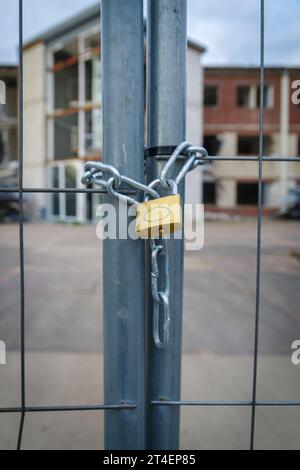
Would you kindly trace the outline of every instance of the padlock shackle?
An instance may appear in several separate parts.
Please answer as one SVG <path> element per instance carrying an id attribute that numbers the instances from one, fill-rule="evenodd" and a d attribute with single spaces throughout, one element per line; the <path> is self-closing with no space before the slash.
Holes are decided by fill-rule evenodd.
<path id="1" fill-rule="evenodd" d="M 176 195 L 178 192 L 178 186 L 174 180 L 171 179 L 167 181 L 170 183 L 170 186 L 168 187 L 169 191 L 171 188 L 172 194 L 172 195 Z M 155 180 L 151 182 L 148 186 L 148 188 L 152 189 L 152 190 L 158 186 L 161 185 L 161 180 L 159 179 L 155 179 Z M 150 198 L 149 192 L 148 194 L 145 194 L 144 202 L 148 202 Z M 158 195 L 158 197 L 162 197 L 160 196 Z"/>

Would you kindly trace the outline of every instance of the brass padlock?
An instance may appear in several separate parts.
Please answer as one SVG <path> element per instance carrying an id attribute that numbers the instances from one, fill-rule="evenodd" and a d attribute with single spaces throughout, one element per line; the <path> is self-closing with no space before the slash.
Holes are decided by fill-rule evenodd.
<path id="1" fill-rule="evenodd" d="M 182 213 L 180 199 L 180 195 L 178 194 L 168 196 L 151 200 L 138 204 L 136 212 L 136 233 L 142 238 L 160 238 L 176 231 L 182 227 Z"/>

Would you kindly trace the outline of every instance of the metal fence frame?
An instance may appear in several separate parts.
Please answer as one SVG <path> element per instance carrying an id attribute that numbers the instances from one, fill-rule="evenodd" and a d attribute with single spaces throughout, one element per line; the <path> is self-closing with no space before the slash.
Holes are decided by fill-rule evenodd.
<path id="1" fill-rule="evenodd" d="M 20 413 L 20 421 L 17 442 L 17 450 L 21 450 L 25 417 L 27 413 L 42 412 L 90 411 L 97 411 L 102 410 L 111 413 L 118 413 L 122 410 L 137 410 L 138 406 L 137 402 L 122 401 L 114 403 L 89 405 L 33 406 L 26 406 L 26 374 L 25 321 L 25 280 L 24 257 L 24 216 L 23 199 L 25 193 L 39 193 L 43 194 L 66 193 L 99 193 L 106 194 L 105 190 L 92 189 L 42 188 L 25 188 L 23 184 L 23 44 L 23 0 L 19 0 L 19 71 L 18 92 L 19 96 L 18 113 L 19 135 L 19 176 L 18 187 L 9 189 L 0 189 L 0 193 L 10 193 L 17 192 L 19 196 L 20 215 L 19 220 L 19 256 L 20 278 L 20 301 L 21 345 L 21 383 L 20 406 L 0 408 L 0 414 L 7 413 Z M 265 72 L 264 57 L 265 17 L 265 9 L 264 0 L 260 0 L 260 105 L 259 140 L 259 157 L 253 157 L 209 157 L 208 161 L 258 161 L 258 206 L 257 229 L 256 283 L 255 322 L 254 347 L 254 357 L 252 381 L 252 399 L 247 401 L 210 401 L 188 400 L 190 401 L 159 399 L 151 396 L 147 403 L 149 407 L 170 408 L 179 410 L 181 406 L 220 407 L 249 407 L 251 411 L 250 449 L 254 450 L 255 442 L 256 407 L 284 406 L 291 407 L 300 406 L 300 400 L 290 401 L 263 401 L 257 400 L 257 382 L 260 312 L 262 227 L 262 206 L 263 162 L 295 162 L 300 160 L 295 158 L 271 157 L 264 157 L 263 153 L 264 131 L 264 109 L 263 105 Z M 160 448 L 169 449 L 168 440 L 161 442 Z M 175 443 L 177 438 L 178 428 L 175 432 Z M 132 191 L 124 191 L 128 194 Z M 124 449 L 129 448 L 124 445 Z"/>

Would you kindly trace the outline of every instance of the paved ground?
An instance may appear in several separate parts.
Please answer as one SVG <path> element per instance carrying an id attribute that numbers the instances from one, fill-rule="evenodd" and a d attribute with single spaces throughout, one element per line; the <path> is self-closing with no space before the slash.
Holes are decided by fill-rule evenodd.
<path id="1" fill-rule="evenodd" d="M 93 226 L 39 225 L 31 224 L 25 227 L 27 350 L 27 396 L 29 404 L 81 403 L 102 401 L 102 321 L 99 306 L 101 302 L 101 251 Z M 206 223 L 205 246 L 201 252 L 187 252 L 186 257 L 184 325 L 183 399 L 200 399 L 249 400 L 251 396 L 251 379 L 255 305 L 256 233 L 255 220 Z M 260 352 L 258 387 L 258 398 L 264 400 L 295 400 L 300 398 L 300 366 L 293 366 L 290 359 L 292 341 L 300 338 L 300 259 L 300 223 L 266 221 L 263 228 Z M 0 339 L 5 340 L 8 348 L 8 364 L 0 367 L 0 406 L 13 406 L 18 404 L 19 396 L 19 312 L 18 225 L 1 225 L 0 233 Z M 250 410 L 238 408 L 185 408 L 182 413 L 182 448 L 247 448 L 249 439 Z M 24 443 L 25 448 L 98 448 L 102 440 L 102 413 L 85 413 L 55 414 L 29 416 L 26 421 Z M 256 446 L 264 448 L 300 448 L 300 408 L 260 408 L 257 417 Z M 14 447 L 18 416 L 0 416 L 0 448 Z"/>

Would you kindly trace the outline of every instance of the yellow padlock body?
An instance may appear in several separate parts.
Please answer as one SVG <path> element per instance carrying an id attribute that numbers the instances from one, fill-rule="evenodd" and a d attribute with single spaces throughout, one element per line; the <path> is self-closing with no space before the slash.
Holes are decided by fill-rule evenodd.
<path id="1" fill-rule="evenodd" d="M 182 226 L 182 212 L 180 200 L 180 195 L 178 194 L 156 199 L 141 203 L 137 206 L 136 217 L 136 233 L 142 238 L 159 238 L 179 230 Z"/>

